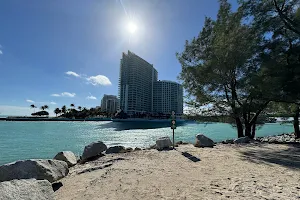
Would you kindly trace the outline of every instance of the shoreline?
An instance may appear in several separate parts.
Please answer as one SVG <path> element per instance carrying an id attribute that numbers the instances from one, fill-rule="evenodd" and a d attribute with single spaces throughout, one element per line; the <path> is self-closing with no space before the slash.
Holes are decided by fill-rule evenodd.
<path id="1" fill-rule="evenodd" d="M 294 154 L 299 149 L 289 145 L 277 144 L 257 144 L 251 143 L 243 145 L 219 144 L 212 148 L 196 148 L 190 144 L 186 145 L 180 145 L 174 150 L 161 151 L 153 150 L 135 151 L 128 153 L 121 153 L 106 155 L 95 160 L 72 167 L 69 174 L 61 180 L 62 186 L 54 194 L 56 200 L 82 199 L 143 199 L 147 200 L 158 199 L 176 199 L 180 200 L 189 199 L 263 199 L 295 199 L 299 197 L 300 158 Z"/>
<path id="2" fill-rule="evenodd" d="M 298 185 L 300 180 L 300 158 L 297 153 L 300 147 L 300 139 L 295 140 L 293 144 L 283 141 L 279 144 L 273 141 L 285 138 L 291 139 L 292 134 L 283 134 L 279 136 L 270 136 L 249 140 L 245 143 L 235 140 L 232 145 L 229 141 L 212 144 L 211 148 L 201 147 L 188 143 L 178 142 L 175 149 L 170 148 L 169 143 L 167 149 L 161 149 L 160 145 L 156 140 L 156 146 L 146 149 L 134 148 L 125 148 L 121 146 L 106 147 L 104 143 L 99 141 L 86 145 L 79 160 L 71 151 L 60 152 L 52 159 L 38 159 L 18 161 L 0 166 L 0 179 L 5 182 L 0 182 L 0 189 L 2 184 L 7 187 L 6 192 L 13 191 L 8 184 L 16 184 L 13 178 L 4 180 L 2 176 L 6 177 L 18 175 L 21 185 L 28 177 L 37 177 L 37 180 L 31 179 L 31 184 L 37 184 L 39 180 L 48 180 L 53 185 L 50 189 L 41 188 L 40 190 L 51 194 L 51 200 L 87 199 L 143 199 L 147 200 L 158 199 L 176 199 L 180 200 L 193 199 L 232 199 L 237 200 L 242 198 L 247 199 L 295 199 L 300 198 L 300 189 Z M 22 164 L 28 162 L 35 163 L 36 167 Z M 41 166 L 43 170 L 34 171 Z M 47 176 L 43 175 L 47 168 Z M 10 170 L 20 170 L 21 175 L 16 171 Z M 49 180 L 48 173 L 52 174 Z M 197 134 L 196 145 L 199 138 Z M 60 173 L 59 178 L 55 173 Z M 28 192 L 29 198 L 32 194 Z M 10 175 L 5 175 L 10 171 Z"/>

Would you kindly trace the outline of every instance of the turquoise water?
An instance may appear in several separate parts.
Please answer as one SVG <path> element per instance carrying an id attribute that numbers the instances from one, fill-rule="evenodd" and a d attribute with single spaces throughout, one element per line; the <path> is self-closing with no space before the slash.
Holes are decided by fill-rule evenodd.
<path id="1" fill-rule="evenodd" d="M 123 130 L 129 127 L 124 128 L 122 124 L 114 122 L 12 122 L 0 121 L 0 164 L 2 164 L 22 159 L 39 158 L 53 158 L 57 152 L 67 150 L 72 151 L 78 155 L 82 153 L 84 146 L 94 141 L 100 140 L 109 146 L 118 145 L 122 145 L 126 147 L 147 147 L 155 143 L 156 138 L 163 136 L 172 136 L 171 128 L 139 129 Z M 175 130 L 175 141 L 195 142 L 195 134 L 201 133 L 205 134 L 216 142 L 231 138 L 235 138 L 237 134 L 235 129 L 228 124 L 221 123 L 203 124 L 190 123 L 179 127 Z M 271 124 L 267 124 L 257 131 L 257 136 L 262 136 L 278 134 L 285 132 L 292 132 L 294 128 L 290 125 Z"/>

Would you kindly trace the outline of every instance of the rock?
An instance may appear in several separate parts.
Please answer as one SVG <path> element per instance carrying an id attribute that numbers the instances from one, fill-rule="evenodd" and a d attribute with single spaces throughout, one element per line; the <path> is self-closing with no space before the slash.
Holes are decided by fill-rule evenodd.
<path id="1" fill-rule="evenodd" d="M 106 150 L 106 154 L 117 153 L 125 153 L 126 151 L 125 147 L 123 146 L 112 146 L 114 147 L 110 147 Z"/>
<path id="2" fill-rule="evenodd" d="M 126 148 L 125 151 L 128 152 L 132 152 L 134 150 L 130 147 L 128 148 Z"/>
<path id="3" fill-rule="evenodd" d="M 106 151 L 107 149 L 107 147 L 103 142 L 99 141 L 98 142 L 94 142 L 86 146 L 85 146 L 81 159 L 82 161 L 86 161 L 94 158 L 101 155 L 103 151 Z"/>
<path id="4" fill-rule="evenodd" d="M 221 142 L 224 144 L 234 144 L 234 140 L 232 139 L 228 139 Z"/>
<path id="5" fill-rule="evenodd" d="M 43 180 L 43 179 L 47 180 L 52 183 L 64 177 L 68 174 L 69 171 L 68 166 L 66 162 L 57 160 L 49 159 L 34 159 L 30 160 L 26 160 L 18 161 L 0 166 L 0 182 L 5 181 L 7 181 L 15 179 L 29 179 L 34 178 L 39 180 Z"/>
<path id="6" fill-rule="evenodd" d="M 14 180 L 2 182 L 0 182 L 0 200 L 54 200 L 54 193 L 50 182 L 46 180 L 27 179 L 24 179 L 20 180 Z"/>
<path id="7" fill-rule="evenodd" d="M 172 145 L 172 143 L 169 137 L 162 137 L 157 140 L 156 141 L 156 147 L 158 150 L 169 149 Z"/>
<path id="8" fill-rule="evenodd" d="M 68 164 L 68 167 L 72 167 L 72 166 L 76 165 L 77 161 L 76 157 L 74 153 L 70 151 L 62 151 L 64 152 L 59 152 L 54 158 L 54 159 L 64 161 Z"/>
<path id="9" fill-rule="evenodd" d="M 214 144 L 213 140 L 212 140 L 204 135 L 203 134 L 200 134 L 196 135 L 196 142 L 194 146 L 197 147 L 213 147 L 214 145 Z"/>
<path id="10" fill-rule="evenodd" d="M 152 145 L 148 148 L 149 150 L 153 149 L 157 149 L 157 145 L 155 144 L 153 145 Z"/>
<path id="11" fill-rule="evenodd" d="M 250 142 L 250 138 L 246 136 L 247 137 L 241 137 L 234 140 L 235 145 L 236 144 L 249 143 Z"/>
<path id="12" fill-rule="evenodd" d="M 288 142 L 292 142 L 292 143 L 296 141 L 295 138 L 290 138 Z"/>
<path id="13" fill-rule="evenodd" d="M 133 150 L 136 151 L 140 151 L 142 149 L 137 147 Z"/>
<path id="14" fill-rule="evenodd" d="M 176 142 L 177 145 L 183 144 L 183 142 L 181 141 Z"/>
<path id="15" fill-rule="evenodd" d="M 270 137 L 268 140 L 269 143 L 275 143 L 276 141 L 277 140 L 273 137 Z"/>

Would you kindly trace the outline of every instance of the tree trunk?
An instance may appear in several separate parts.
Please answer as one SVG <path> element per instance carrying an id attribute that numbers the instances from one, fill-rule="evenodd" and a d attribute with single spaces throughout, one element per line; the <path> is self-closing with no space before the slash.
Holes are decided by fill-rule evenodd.
<path id="1" fill-rule="evenodd" d="M 235 117 L 236 124 L 237 126 L 238 138 L 243 137 L 244 137 L 243 130 L 243 126 L 241 121 L 239 117 Z"/>
<path id="2" fill-rule="evenodd" d="M 295 112 L 293 123 L 294 126 L 295 138 L 300 138 L 299 122 L 299 112 L 300 110 L 298 105 L 297 108 Z"/>
<path id="3" fill-rule="evenodd" d="M 256 124 L 255 122 L 252 126 L 252 131 L 251 138 L 253 139 L 255 137 L 256 129 Z"/>
<path id="4" fill-rule="evenodd" d="M 245 136 L 251 137 L 251 129 L 252 127 L 250 123 L 245 123 Z"/>

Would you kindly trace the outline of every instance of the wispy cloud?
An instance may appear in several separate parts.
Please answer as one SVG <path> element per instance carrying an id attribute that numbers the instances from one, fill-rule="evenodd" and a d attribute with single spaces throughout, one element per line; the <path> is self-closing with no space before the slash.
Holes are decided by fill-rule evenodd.
<path id="1" fill-rule="evenodd" d="M 35 103 L 35 101 L 28 99 L 27 98 L 26 102 L 33 103 Z"/>
<path id="2" fill-rule="evenodd" d="M 75 93 L 63 92 L 64 93 L 56 94 L 51 94 L 51 96 L 56 97 L 74 97 L 77 95 Z"/>
<path id="3" fill-rule="evenodd" d="M 3 53 L 3 52 L 0 48 L 0 55 L 4 54 Z"/>
<path id="4" fill-rule="evenodd" d="M 52 101 L 50 102 L 39 102 L 28 99 L 25 101 L 29 103 L 42 104 L 47 104 L 56 105 L 57 103 Z"/>
<path id="5" fill-rule="evenodd" d="M 67 71 L 67 72 L 64 73 L 71 76 L 80 77 L 80 75 L 75 72 L 71 71 Z"/>
<path id="6" fill-rule="evenodd" d="M 85 79 L 87 80 L 89 84 L 91 84 L 95 86 L 100 85 L 109 85 L 113 84 L 111 82 L 106 76 L 102 75 L 98 75 L 94 76 L 91 76 Z"/>
<path id="7" fill-rule="evenodd" d="M 87 96 L 86 99 L 91 100 L 97 100 L 97 98 L 96 97 L 91 95 L 92 96 Z"/>

